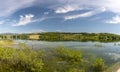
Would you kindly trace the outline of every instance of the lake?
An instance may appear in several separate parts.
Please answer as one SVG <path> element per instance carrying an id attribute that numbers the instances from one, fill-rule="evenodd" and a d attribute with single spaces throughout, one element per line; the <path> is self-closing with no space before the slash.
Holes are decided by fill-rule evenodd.
<path id="1" fill-rule="evenodd" d="M 16 47 L 18 43 L 25 43 L 31 48 L 33 48 L 37 50 L 40 49 L 45 49 L 47 50 L 61 46 L 66 48 L 70 48 L 80 50 L 83 52 L 83 55 L 89 55 L 87 54 L 93 55 L 97 57 L 103 58 L 108 66 L 112 66 L 111 65 L 116 63 L 120 61 L 120 42 L 113 42 L 105 43 L 101 42 L 103 43 L 99 42 L 90 42 L 92 41 L 86 42 L 79 42 L 69 41 L 53 42 L 42 41 L 30 40 L 15 40 L 16 45 L 15 43 Z"/>

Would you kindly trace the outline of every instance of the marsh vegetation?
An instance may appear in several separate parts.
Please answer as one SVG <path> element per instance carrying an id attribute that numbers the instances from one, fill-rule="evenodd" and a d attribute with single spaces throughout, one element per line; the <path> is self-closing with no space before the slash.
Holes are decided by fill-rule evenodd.
<path id="1" fill-rule="evenodd" d="M 48 52 L 49 51 L 41 50 L 37 50 L 31 49 L 27 46 L 24 44 L 18 44 L 20 45 L 19 47 L 21 48 L 17 49 L 13 48 L 9 48 L 1 47 L 0 50 L 0 72 L 100 72 L 104 71 L 106 67 L 105 64 L 104 60 L 101 58 L 92 58 L 88 56 L 89 57 L 85 57 L 83 56 L 81 51 L 79 50 L 75 50 L 67 48 L 59 47 L 52 49 Z"/>

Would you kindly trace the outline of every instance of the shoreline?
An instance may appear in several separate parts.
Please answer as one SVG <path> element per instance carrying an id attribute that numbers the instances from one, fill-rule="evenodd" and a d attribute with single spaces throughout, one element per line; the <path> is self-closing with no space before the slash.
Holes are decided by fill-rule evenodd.
<path id="1" fill-rule="evenodd" d="M 120 72 L 120 62 L 117 62 L 117 63 L 113 65 L 110 67 L 105 71 L 103 72 Z"/>

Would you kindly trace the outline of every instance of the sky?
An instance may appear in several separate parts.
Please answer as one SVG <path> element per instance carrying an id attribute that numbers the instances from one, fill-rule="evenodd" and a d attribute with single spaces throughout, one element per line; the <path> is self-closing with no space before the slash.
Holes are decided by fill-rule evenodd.
<path id="1" fill-rule="evenodd" d="M 0 33 L 22 33 L 41 32 L 82 32 L 97 33 L 106 32 L 111 33 L 120 34 L 120 0 L 0 0 Z"/>

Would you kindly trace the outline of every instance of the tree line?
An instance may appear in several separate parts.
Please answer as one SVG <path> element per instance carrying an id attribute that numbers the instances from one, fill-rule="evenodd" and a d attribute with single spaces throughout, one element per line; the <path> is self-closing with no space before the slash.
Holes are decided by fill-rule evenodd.
<path id="1" fill-rule="evenodd" d="M 17 35 L 13 34 L 14 35 L 10 34 L 12 35 L 8 38 L 15 39 L 22 39 L 26 40 L 31 39 L 30 36 L 33 35 L 37 35 L 40 37 L 36 40 L 49 41 L 92 41 L 107 42 L 120 41 L 120 35 L 108 33 L 87 33 L 85 32 L 81 33 L 77 33 L 63 32 L 45 32 L 41 33 L 36 33 L 22 34 L 15 34 Z M 0 38 L 3 39 L 7 39 L 9 35 L 0 35 Z"/>

